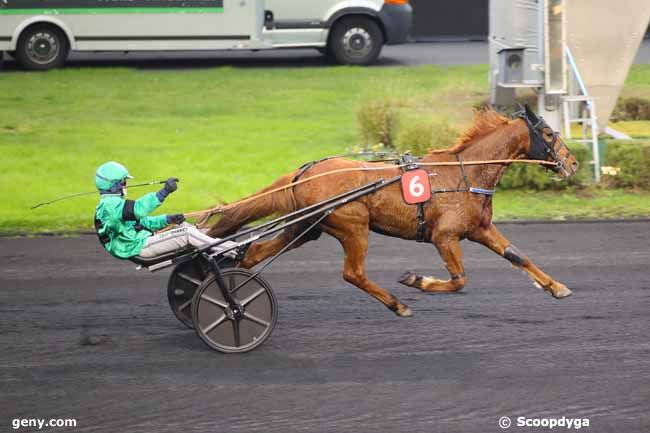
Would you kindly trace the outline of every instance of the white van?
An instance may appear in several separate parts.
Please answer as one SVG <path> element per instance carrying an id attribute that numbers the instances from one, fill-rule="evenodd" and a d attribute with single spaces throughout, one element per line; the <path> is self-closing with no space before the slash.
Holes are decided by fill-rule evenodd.
<path id="1" fill-rule="evenodd" d="M 27 69 L 44 70 L 63 65 L 70 51 L 208 50 L 257 50 L 287 48 L 314 48 L 329 55 L 339 63 L 365 65 L 376 60 L 384 44 L 406 43 L 412 20 L 412 9 L 408 0 L 0 0 L 0 54 L 5 51 Z"/>

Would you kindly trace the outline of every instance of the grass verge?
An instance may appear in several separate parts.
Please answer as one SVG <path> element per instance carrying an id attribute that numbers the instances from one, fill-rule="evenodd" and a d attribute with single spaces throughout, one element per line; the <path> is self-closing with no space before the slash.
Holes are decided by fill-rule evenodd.
<path id="1" fill-rule="evenodd" d="M 593 188 L 581 190 L 549 191 L 522 191 L 518 190 L 500 191 L 495 195 L 493 204 L 495 221 L 512 220 L 559 220 L 638 218 L 645 218 L 650 217 L 650 192 L 639 192 Z"/>
<path id="2" fill-rule="evenodd" d="M 28 208 L 35 203 L 79 191 L 92 191 L 94 169 L 103 162 L 116 159 L 128 166 L 138 182 L 175 176 L 182 178 L 180 191 L 161 209 L 167 213 L 201 209 L 222 200 L 231 201 L 251 193 L 305 161 L 344 152 L 359 144 L 355 111 L 365 101 L 379 96 L 421 102 L 423 106 L 435 102 L 437 115 L 462 123 L 471 118 L 471 105 L 487 96 L 487 66 L 440 67 L 425 66 L 412 68 L 356 68 L 236 69 L 231 67 L 188 71 L 140 71 L 122 68 L 65 69 L 43 73 L 3 73 L 0 77 L 0 223 L 0 233 L 90 230 L 96 198 L 91 197 L 67 201 L 32 211 Z M 554 218 L 567 202 L 577 203 L 567 215 L 613 217 L 650 214 L 649 196 L 605 192 L 597 208 L 593 199 L 547 192 L 544 200 L 518 192 L 505 192 L 496 197 L 497 218 Z M 633 84 L 645 91 L 650 70 L 632 71 Z M 531 212 L 535 199 L 544 205 Z M 621 205 L 620 197 L 637 197 Z M 140 195 L 144 190 L 130 190 L 132 196 Z"/>

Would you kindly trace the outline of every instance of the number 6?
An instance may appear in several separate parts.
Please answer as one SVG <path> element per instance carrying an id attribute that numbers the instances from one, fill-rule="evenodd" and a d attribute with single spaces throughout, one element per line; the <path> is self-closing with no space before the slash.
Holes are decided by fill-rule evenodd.
<path id="1" fill-rule="evenodd" d="M 417 198 L 423 195 L 425 191 L 425 187 L 420 182 L 420 176 L 417 175 L 413 177 L 413 178 L 409 183 L 409 191 L 412 196 Z"/>

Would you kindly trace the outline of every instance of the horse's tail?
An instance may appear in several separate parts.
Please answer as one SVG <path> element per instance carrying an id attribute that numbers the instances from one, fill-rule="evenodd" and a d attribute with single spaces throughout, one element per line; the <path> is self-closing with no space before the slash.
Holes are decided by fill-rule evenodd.
<path id="1" fill-rule="evenodd" d="M 273 214 L 285 214 L 296 210 L 296 204 L 293 192 L 293 188 L 287 188 L 258 198 L 246 199 L 230 204 L 226 210 L 222 213 L 220 220 L 209 229 L 208 235 L 212 237 L 223 237 L 234 233 L 240 228 L 248 223 Z M 258 192 L 254 196 L 290 184 L 293 180 L 297 172 L 292 172 L 281 177 L 267 187 Z"/>

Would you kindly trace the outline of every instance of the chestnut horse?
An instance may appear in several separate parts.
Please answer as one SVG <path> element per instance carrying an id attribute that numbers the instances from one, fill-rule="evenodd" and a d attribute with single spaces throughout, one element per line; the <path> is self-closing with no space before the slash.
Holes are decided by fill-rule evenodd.
<path id="1" fill-rule="evenodd" d="M 491 191 L 497 185 L 509 164 L 429 167 L 434 195 L 425 205 L 425 240 L 435 245 L 450 275 L 449 279 L 443 280 L 406 272 L 398 282 L 428 293 L 460 291 L 466 283 L 460 241 L 466 239 L 483 244 L 526 272 L 536 285 L 551 293 L 556 299 L 571 295 L 568 288 L 542 271 L 507 240 L 492 223 L 492 198 L 488 191 L 477 193 L 462 189 L 464 185 Z M 341 243 L 345 253 L 343 279 L 370 294 L 400 317 L 412 316 L 412 311 L 392 294 L 369 279 L 365 270 L 369 231 L 410 240 L 417 239 L 416 206 L 405 205 L 398 183 L 358 199 L 337 209 L 307 235 L 294 244 L 294 248 L 319 237 L 322 232 L 332 235 Z M 576 173 L 578 163 L 564 143 L 552 129 L 527 108 L 515 118 L 509 119 L 489 108 L 477 112 L 473 124 L 452 148 L 430 152 L 420 162 L 532 159 L 557 162 L 551 169 L 564 179 Z M 337 158 L 315 163 L 302 176 L 312 176 L 343 168 L 381 167 L 381 170 L 336 173 L 252 200 L 231 204 L 207 233 L 212 236 L 221 237 L 234 233 L 245 224 L 273 214 L 283 214 L 314 204 L 381 178 L 387 179 L 400 175 L 401 169 L 394 165 L 363 162 Z M 273 239 L 253 243 L 238 266 L 250 268 L 279 251 L 308 227 L 309 222 L 287 228 Z M 288 185 L 297 174 L 297 170 L 280 178 L 262 192 Z M 435 193 L 441 189 L 462 190 L 458 192 Z"/>

